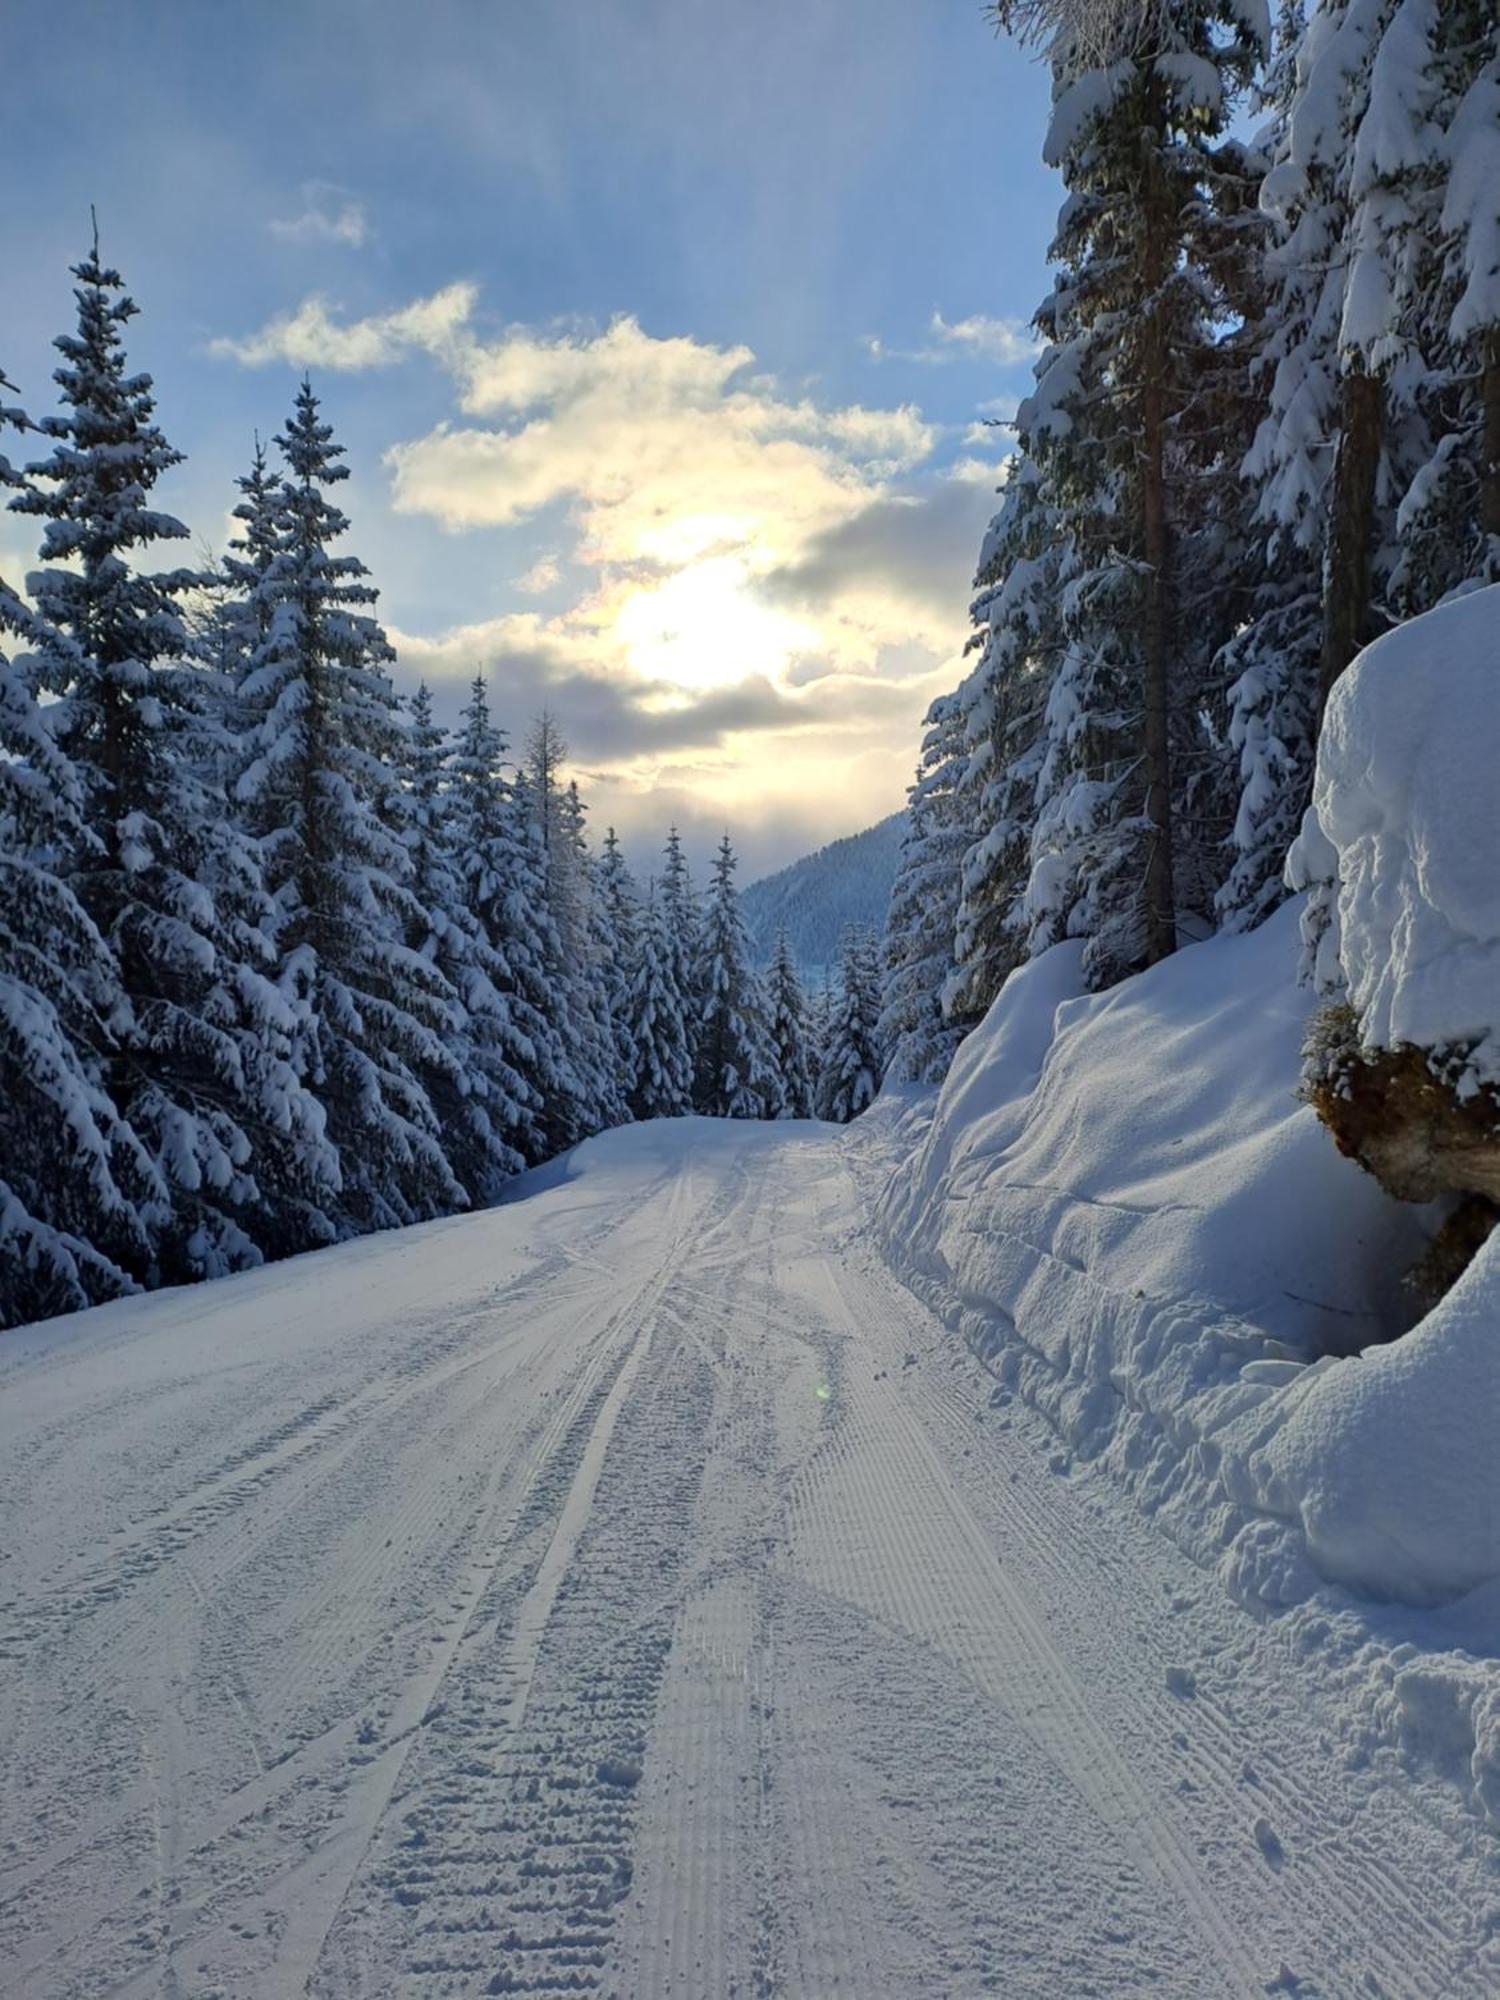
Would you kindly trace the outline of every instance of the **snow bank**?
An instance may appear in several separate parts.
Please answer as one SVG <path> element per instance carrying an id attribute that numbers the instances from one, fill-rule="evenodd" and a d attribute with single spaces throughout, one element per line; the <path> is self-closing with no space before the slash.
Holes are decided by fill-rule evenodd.
<path id="1" fill-rule="evenodd" d="M 1311 1372 L 1286 1392 L 1282 1422 L 1259 1456 L 1257 1471 L 1262 1502 L 1297 1518 L 1315 1567 L 1325 1576 L 1418 1603 L 1471 1590 L 1500 1576 L 1500 1452 L 1495 1435 L 1500 1408 L 1500 1234 L 1492 1237 L 1451 1293 L 1405 1340 L 1367 1353 L 1356 1366 L 1334 1364 Z"/>
<path id="2" fill-rule="evenodd" d="M 1499 585 L 1474 592 L 1392 631 L 1366 649 L 1333 688 L 1320 741 L 1313 807 L 1292 862 L 1295 879 L 1338 881 L 1332 929 L 1320 948 L 1320 967 L 1335 954 L 1368 1047 L 1468 1048 L 1470 1083 L 1500 1083 L 1500 875 L 1495 858 L 1496 774 L 1500 769 L 1500 589 Z"/>
<path id="3" fill-rule="evenodd" d="M 1298 1602 L 1327 1579 L 1370 1594 L 1430 1604 L 1500 1576 L 1500 1457 L 1493 1440 L 1500 1395 L 1500 1242 L 1413 1335 L 1387 1347 L 1404 1322 L 1399 1278 L 1425 1245 L 1426 1212 L 1389 1201 L 1375 1181 L 1342 1157 L 1296 1092 L 1310 994 L 1295 985 L 1297 910 L 1289 907 L 1253 934 L 1202 943 L 1101 996 L 1080 995 L 1078 949 L 1061 945 L 1015 976 L 960 1053 L 923 1142 L 886 1185 L 876 1211 L 889 1258 L 909 1283 L 956 1325 L 995 1375 L 1044 1411 L 1079 1456 L 1103 1460 L 1203 1558 L 1216 1559 L 1242 1599 L 1272 1605 Z"/>

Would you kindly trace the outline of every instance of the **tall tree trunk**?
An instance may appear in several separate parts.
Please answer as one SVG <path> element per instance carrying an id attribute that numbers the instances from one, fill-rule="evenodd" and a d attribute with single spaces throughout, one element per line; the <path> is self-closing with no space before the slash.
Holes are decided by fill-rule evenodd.
<path id="1" fill-rule="evenodd" d="M 1144 889 L 1148 962 L 1155 963 L 1177 948 L 1173 844 L 1173 798 L 1169 706 L 1171 650 L 1170 545 L 1166 489 L 1167 382 L 1171 356 L 1160 296 L 1169 272 L 1170 217 L 1164 211 L 1170 195 L 1158 184 L 1147 195 L 1145 273 L 1151 301 L 1151 323 L 1145 344 L 1142 392 L 1142 549 L 1148 576 L 1143 639 L 1143 754 L 1146 779 L 1145 816 L 1149 826 Z M 1166 139 L 1166 112 L 1159 82 L 1152 80 L 1153 163 L 1160 158 Z"/>
<path id="2" fill-rule="evenodd" d="M 1143 400 L 1146 436 L 1143 498 L 1143 551 L 1148 569 L 1144 638 L 1143 744 L 1146 778 L 1145 815 L 1150 829 L 1145 882 L 1147 945 L 1150 963 L 1169 955 L 1176 947 L 1169 695 L 1170 666 L 1169 537 L 1165 489 L 1164 446 L 1165 420 L 1163 387 L 1159 378 L 1147 384 Z"/>
<path id="3" fill-rule="evenodd" d="M 1480 502 L 1481 527 L 1490 541 L 1486 574 L 1495 577 L 1500 560 L 1500 327 L 1491 327 L 1484 340 L 1481 382 L 1483 413 L 1482 451 L 1483 455 Z"/>
<path id="4" fill-rule="evenodd" d="M 1383 429 L 1383 400 L 1380 380 L 1353 364 L 1343 381 L 1341 432 L 1334 473 L 1325 570 L 1319 705 L 1320 716 L 1332 687 L 1370 632 L 1370 565 L 1376 481 Z"/>

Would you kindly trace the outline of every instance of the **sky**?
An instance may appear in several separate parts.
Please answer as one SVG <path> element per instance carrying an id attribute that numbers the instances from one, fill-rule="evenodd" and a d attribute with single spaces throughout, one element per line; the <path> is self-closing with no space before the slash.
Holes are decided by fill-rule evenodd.
<path id="1" fill-rule="evenodd" d="M 476 671 L 489 673 L 496 716 L 517 739 L 543 704 L 558 717 L 597 830 L 614 822 L 643 873 L 672 819 L 700 857 L 727 823 L 742 854 L 742 881 L 899 808 L 913 770 L 926 703 L 959 678 L 974 560 L 1002 478 L 1007 419 L 1028 382 L 1058 188 L 1040 162 L 1048 78 L 1033 56 L 996 36 L 977 0 L 512 0 L 243 0 L 227 11 L 198 0 L 8 0 L 4 117 L 9 186 L 0 221 L 0 365 L 35 418 L 52 407 L 50 341 L 72 317 L 68 266 L 86 250 L 92 201 L 105 254 L 138 302 L 130 358 L 155 376 L 161 424 L 187 459 L 157 493 L 204 544 L 221 549 L 254 434 L 275 435 L 306 369 L 348 454 L 348 547 L 372 568 L 403 689 L 425 677 L 449 720 Z M 16 577 L 35 559 L 30 521 L 0 519 L 0 566 Z"/>

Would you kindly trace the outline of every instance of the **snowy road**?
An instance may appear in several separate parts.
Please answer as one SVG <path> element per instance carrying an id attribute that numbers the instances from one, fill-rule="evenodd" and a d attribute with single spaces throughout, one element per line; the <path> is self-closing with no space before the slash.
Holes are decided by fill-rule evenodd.
<path id="1" fill-rule="evenodd" d="M 584 1172 L 496 1212 L 368 1241 L 239 1280 L 109 1308 L 0 1342 L 0 1991 L 10 1996 L 592 1993 L 632 1996 L 1176 1995 L 1450 1996 L 1496 1991 L 1492 1893 L 1423 1793 L 1374 1781 L 1315 1662 L 1291 1657 L 1090 1473 L 1071 1468 L 880 1265 L 864 1239 L 857 1153 L 829 1129 L 685 1124 L 620 1133 L 585 1150 Z"/>

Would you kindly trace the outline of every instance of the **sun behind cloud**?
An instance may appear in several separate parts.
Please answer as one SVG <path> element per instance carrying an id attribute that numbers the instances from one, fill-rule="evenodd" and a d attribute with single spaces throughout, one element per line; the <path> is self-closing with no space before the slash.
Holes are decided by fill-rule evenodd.
<path id="1" fill-rule="evenodd" d="M 492 671 L 508 705 L 547 701 L 589 760 L 593 794 L 610 814 L 671 793 L 673 812 L 764 816 L 821 797 L 830 816 L 849 812 L 826 782 L 833 769 L 877 811 L 899 800 L 921 714 L 938 685 L 952 683 L 964 638 L 965 590 L 986 514 L 985 471 L 963 426 L 933 424 L 912 404 L 876 407 L 818 397 L 815 383 L 790 388 L 760 369 L 749 347 L 653 333 L 625 314 L 606 324 L 486 327 L 476 287 L 462 282 L 363 320 L 346 321 L 318 298 L 213 351 L 252 366 L 274 361 L 357 373 L 425 353 L 453 383 L 452 413 L 423 433 L 387 446 L 392 510 L 475 540 L 476 560 L 494 565 L 512 536 L 527 549 L 514 574 L 515 605 L 453 634 L 399 639 L 407 669 L 451 685 L 460 672 Z M 522 609 L 525 599 L 546 594 L 546 610 Z"/>
<path id="2" fill-rule="evenodd" d="M 667 681 L 687 690 L 734 684 L 756 673 L 780 681 L 793 660 L 818 648 L 821 633 L 809 622 L 755 599 L 750 569 L 742 553 L 719 553 L 689 563 L 658 583 L 627 586 L 614 614 L 614 630 L 632 669 L 648 681 Z"/>

